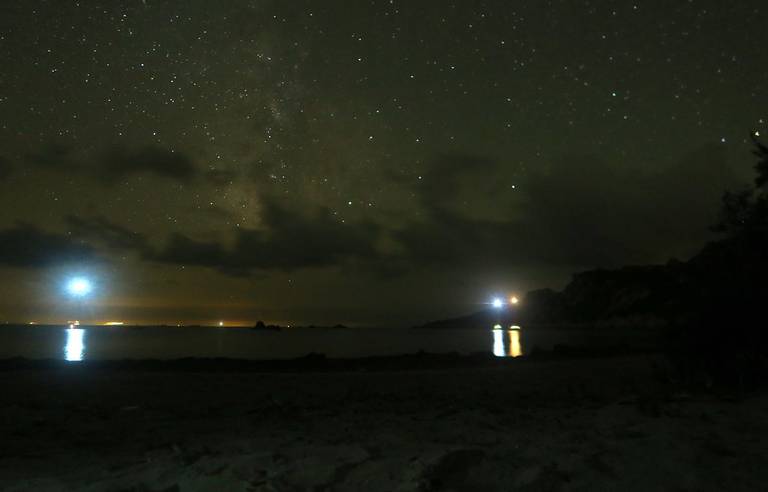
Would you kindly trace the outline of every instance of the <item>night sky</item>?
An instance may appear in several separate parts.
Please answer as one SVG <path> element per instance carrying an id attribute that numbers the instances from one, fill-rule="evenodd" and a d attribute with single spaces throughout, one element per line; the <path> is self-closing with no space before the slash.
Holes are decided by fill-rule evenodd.
<path id="1" fill-rule="evenodd" d="M 87 320 L 172 323 L 255 322 L 397 325 L 470 312 L 494 295 L 565 285 L 572 273 L 585 269 L 686 259 L 709 239 L 722 191 L 750 182 L 750 132 L 768 132 L 768 8 L 763 1 L 399 1 L 204 1 L 138 0 L 115 2 L 17 0 L 0 7 L 0 321 L 59 321 L 76 315 Z M 94 295 L 80 304 L 68 299 L 61 286 L 75 274 L 93 279 Z"/>

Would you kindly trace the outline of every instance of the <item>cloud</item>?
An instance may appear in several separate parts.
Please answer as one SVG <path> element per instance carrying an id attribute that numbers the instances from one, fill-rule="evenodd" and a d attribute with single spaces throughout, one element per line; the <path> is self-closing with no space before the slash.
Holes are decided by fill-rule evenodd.
<path id="1" fill-rule="evenodd" d="M 342 222 L 327 208 L 315 205 L 298 209 L 277 195 L 261 194 L 260 229 L 233 228 L 230 242 L 192 237 L 180 232 L 172 234 L 161 247 L 152 248 L 146 238 L 102 218 L 82 219 L 70 217 L 67 222 L 80 235 L 97 241 L 111 249 L 136 251 L 146 261 L 212 268 L 230 275 L 249 275 L 256 272 L 351 265 L 378 276 L 391 276 L 423 267 L 452 268 L 483 265 L 544 265 L 583 266 L 620 264 L 630 259 L 643 257 L 644 249 L 627 230 L 627 224 L 639 221 L 637 193 L 628 193 L 629 177 L 614 173 L 605 162 L 592 158 L 570 158 L 556 175 L 539 173 L 523 178 L 500 162 L 469 155 L 445 155 L 437 158 L 424 173 L 415 190 L 424 213 L 395 229 L 387 229 L 373 221 Z M 605 181 L 595 182 L 593 176 L 605 176 Z M 511 181 L 518 183 L 515 190 L 510 187 Z"/>
<path id="2" fill-rule="evenodd" d="M 71 145 L 60 143 L 51 143 L 29 153 L 24 157 L 24 162 L 38 168 L 52 171 L 90 176 L 106 184 L 113 184 L 135 175 L 148 174 L 179 181 L 190 181 L 197 177 L 199 173 L 193 161 L 188 155 L 154 145 L 132 148 L 121 146 L 109 146 L 92 156 L 87 156 L 77 152 Z M 222 171 L 210 171 L 206 177 L 215 184 L 234 177 Z"/>
<path id="3" fill-rule="evenodd" d="M 443 154 L 436 157 L 423 173 L 423 179 L 418 180 L 417 191 L 420 202 L 429 215 L 437 217 L 466 214 L 477 215 L 484 212 L 486 216 L 500 217 L 505 220 L 510 210 L 509 202 L 508 183 L 514 174 L 514 170 L 506 167 L 501 163 L 481 156 L 466 154 Z"/>
<path id="4" fill-rule="evenodd" d="M 74 232 L 76 236 L 85 238 L 102 243 L 110 249 L 117 250 L 130 250 L 145 254 L 150 251 L 150 247 L 147 238 L 143 235 L 111 222 L 107 218 L 103 217 L 82 218 L 72 215 L 65 216 L 66 223 Z"/>
<path id="5" fill-rule="evenodd" d="M 103 217 L 87 218 L 68 216 L 65 220 L 75 233 L 114 251 L 133 251 L 145 260 L 161 263 L 212 268 L 232 276 L 245 276 L 261 271 L 291 271 L 305 268 L 339 266 L 354 261 L 374 260 L 378 254 L 376 246 L 382 232 L 380 228 L 371 222 L 342 223 L 326 208 L 317 206 L 295 210 L 274 198 L 263 198 L 261 222 L 264 227 L 257 229 L 234 228 L 232 232 L 234 239 L 229 245 L 215 240 L 201 240 L 178 232 L 171 234 L 161 247 L 152 247 L 147 237 L 114 223 Z"/>
<path id="6" fill-rule="evenodd" d="M 11 228 L 0 231 L 0 264 L 15 267 L 45 267 L 59 263 L 94 260 L 97 256 L 94 249 L 90 246 L 79 241 L 74 240 L 71 236 L 44 232 L 34 226 L 24 223 L 18 223 Z"/>
<path id="7" fill-rule="evenodd" d="M 213 169 L 205 172 L 204 177 L 205 181 L 209 182 L 215 186 L 223 187 L 231 184 L 238 179 L 238 174 L 235 172 L 229 170 Z"/>
<path id="8" fill-rule="evenodd" d="M 570 156 L 555 163 L 552 172 L 533 173 L 521 183 L 520 190 L 526 197 L 518 240 L 528 243 L 528 253 L 543 262 L 568 265 L 601 266 L 612 266 L 627 262 L 641 261 L 649 255 L 649 248 L 643 231 L 645 224 L 639 220 L 642 216 L 642 195 L 637 186 L 642 179 L 627 172 L 619 172 L 616 167 L 595 156 Z"/>
<path id="9" fill-rule="evenodd" d="M 47 169 L 71 172 L 84 166 L 79 160 L 72 147 L 66 144 L 55 142 L 43 146 L 38 150 L 28 153 L 25 157 L 25 161 L 35 166 Z"/>
<path id="10" fill-rule="evenodd" d="M 13 171 L 13 168 L 9 160 L 1 156 L 0 157 L 0 182 L 10 177 Z"/>
<path id="11" fill-rule="evenodd" d="M 686 256 L 692 254 L 711 238 L 709 228 L 715 221 L 722 193 L 739 182 L 738 171 L 729 167 L 722 147 L 704 147 L 654 172 L 633 169 L 607 162 L 593 156 L 570 156 L 554 164 L 555 172 L 533 174 L 521 187 L 529 199 L 525 214 L 530 230 L 541 236 L 540 242 L 549 246 L 543 250 L 554 254 L 559 252 L 560 258 L 569 261 L 581 261 L 579 265 L 615 266 L 628 263 L 662 262 L 673 256 Z"/>
<path id="12" fill-rule="evenodd" d="M 264 228 L 259 230 L 238 228 L 235 232 L 235 240 L 230 248 L 214 241 L 199 241 L 180 234 L 174 234 L 163 248 L 151 255 L 149 259 L 160 262 L 211 267 L 232 275 L 246 275 L 253 271 L 278 270 L 288 271 L 313 267 L 337 266 L 353 260 L 370 259 L 377 255 L 376 244 L 381 230 L 374 223 L 366 222 L 345 224 L 336 219 L 328 209 L 320 206 L 301 213 L 292 211 L 275 201 L 267 200 L 262 204 L 262 221 Z"/>
<path id="13" fill-rule="evenodd" d="M 229 262 L 225 259 L 226 255 L 223 245 L 215 241 L 202 241 L 193 239 L 181 233 L 174 233 L 170 237 L 165 246 L 159 251 L 155 251 L 150 253 L 147 258 L 158 262 L 165 263 L 178 264 L 190 266 L 201 266 L 219 268 L 224 268 Z"/>
<path id="14" fill-rule="evenodd" d="M 430 163 L 417 184 L 417 197 L 423 211 L 420 220 L 412 221 L 393 232 L 394 241 L 401 245 L 400 260 L 414 267 L 422 266 L 455 267 L 485 263 L 489 264 L 531 260 L 526 253 L 525 224 L 520 218 L 521 212 L 517 207 L 519 199 L 514 195 L 509 183 L 513 182 L 515 170 L 503 166 L 500 162 L 474 155 L 440 155 Z"/>
<path id="15" fill-rule="evenodd" d="M 183 153 L 175 152 L 155 146 L 149 146 L 136 149 L 130 149 L 125 147 L 115 146 L 103 153 L 94 170 L 97 177 L 105 183 L 113 183 L 136 174 L 149 174 L 181 181 L 191 181 L 197 174 L 197 170 L 191 159 Z"/>
<path id="16" fill-rule="evenodd" d="M 381 277 L 397 275 L 425 267 L 449 270 L 479 267 L 541 266 L 572 269 L 663 261 L 670 256 L 693 251 L 707 239 L 707 227 L 719 202 L 719 193 L 734 180 L 721 155 L 706 148 L 659 173 L 640 173 L 588 156 L 571 156 L 552 163 L 552 171 L 536 170 L 524 173 L 499 161 L 471 155 L 443 155 L 436 158 L 414 184 L 420 212 L 386 225 L 369 220 L 341 222 L 327 207 L 291 202 L 285 195 L 259 193 L 259 229 L 234 228 L 220 232 L 230 240 L 195 237 L 178 231 L 159 243 L 103 217 L 66 216 L 66 222 L 75 235 L 111 251 L 132 251 L 145 261 L 212 268 L 230 275 L 242 276 L 264 272 L 329 267 L 352 267 Z M 18 252 L 32 251 L 29 264 L 41 263 L 42 258 L 85 256 L 93 253 L 91 246 L 37 230 L 25 224 L 3 233 Z M 33 243 L 47 241 L 60 246 L 49 254 L 42 247 L 21 246 L 21 227 Z M 121 164 L 112 177 L 150 170 L 145 164 L 128 168 Z M 202 179 L 222 182 L 230 177 L 227 173 L 203 174 Z M 162 159 L 144 161 L 131 159 L 128 151 L 118 159 L 158 164 Z M 3 263 L 14 263 L 12 252 L 4 254 Z M 168 173 L 183 179 L 194 171 Z M 228 215 L 226 211 L 214 208 L 209 213 Z"/>
<path id="17" fill-rule="evenodd" d="M 552 171 L 536 170 L 523 174 L 501 162 L 468 155 L 443 155 L 433 161 L 419 182 L 417 192 L 423 211 L 422 217 L 393 232 L 394 239 L 402 246 L 401 259 L 409 264 L 448 267 L 462 264 L 511 265 L 531 264 L 574 267 L 615 266 L 623 264 L 663 261 L 672 255 L 692 253 L 708 239 L 707 225 L 712 223 L 720 194 L 735 179 L 721 152 L 703 149 L 658 173 L 644 173 L 611 164 L 594 156 L 568 156 L 552 164 Z"/>

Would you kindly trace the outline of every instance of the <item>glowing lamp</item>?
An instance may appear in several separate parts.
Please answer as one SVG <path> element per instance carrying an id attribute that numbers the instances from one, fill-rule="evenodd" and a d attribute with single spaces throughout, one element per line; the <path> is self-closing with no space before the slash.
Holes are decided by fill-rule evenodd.
<path id="1" fill-rule="evenodd" d="M 519 303 L 519 299 L 515 296 L 512 296 L 510 299 L 510 304 L 517 304 Z"/>
<path id="2" fill-rule="evenodd" d="M 67 284 L 67 290 L 69 294 L 75 297 L 83 297 L 89 294 L 92 290 L 92 286 L 89 280 L 81 277 L 77 277 L 70 280 Z"/>
<path id="3" fill-rule="evenodd" d="M 494 308 L 498 309 L 502 308 L 504 304 L 502 300 L 499 298 L 494 298 L 491 303 Z"/>

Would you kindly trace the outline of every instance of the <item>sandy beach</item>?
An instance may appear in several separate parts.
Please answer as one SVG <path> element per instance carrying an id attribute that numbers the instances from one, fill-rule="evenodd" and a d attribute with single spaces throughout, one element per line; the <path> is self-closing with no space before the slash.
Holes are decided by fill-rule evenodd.
<path id="1" fill-rule="evenodd" d="M 599 358 L 519 360 L 493 366 L 396 370 L 337 370 L 320 372 L 216 371 L 58 368 L 6 369 L 0 373 L 0 489 L 10 491 L 282 491 L 671 490 L 761 490 L 768 479 L 768 396 L 755 394 L 736 399 L 684 392 L 657 377 L 666 364 L 657 354 Z"/>

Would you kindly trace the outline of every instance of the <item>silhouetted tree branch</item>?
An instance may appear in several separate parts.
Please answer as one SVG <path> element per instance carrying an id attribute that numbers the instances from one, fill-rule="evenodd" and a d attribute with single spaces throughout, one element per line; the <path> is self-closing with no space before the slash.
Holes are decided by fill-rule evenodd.
<path id="1" fill-rule="evenodd" d="M 754 133 L 751 138 L 755 146 L 753 153 L 759 160 L 754 167 L 756 174 L 754 187 L 740 191 L 727 191 L 723 194 L 719 221 L 711 230 L 732 236 L 747 231 L 765 231 L 768 226 L 768 188 L 768 153 L 768 147 L 757 139 Z"/>
<path id="2" fill-rule="evenodd" d="M 752 139 L 756 147 L 753 151 L 753 154 L 758 157 L 758 161 L 754 168 L 757 174 L 755 178 L 755 185 L 757 189 L 763 189 L 768 182 L 768 147 L 758 140 L 756 136 L 752 134 Z"/>

